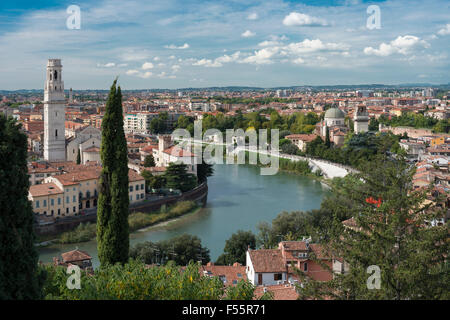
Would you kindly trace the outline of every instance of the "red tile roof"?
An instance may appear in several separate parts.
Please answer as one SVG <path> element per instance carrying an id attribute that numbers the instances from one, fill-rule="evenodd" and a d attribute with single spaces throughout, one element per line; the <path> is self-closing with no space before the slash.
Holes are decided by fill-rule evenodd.
<path id="1" fill-rule="evenodd" d="M 42 184 L 34 185 L 29 187 L 29 193 L 34 197 L 57 194 L 61 194 L 64 192 L 54 183 L 44 183 Z"/>
<path id="2" fill-rule="evenodd" d="M 63 260 L 64 263 L 76 262 L 77 261 L 88 260 L 92 259 L 90 255 L 87 252 L 76 249 L 68 252 L 62 253 L 61 256 Z"/>
<path id="3" fill-rule="evenodd" d="M 282 272 L 286 272 L 287 270 L 280 250 L 276 249 L 261 249 L 257 250 L 249 250 L 250 257 L 254 270 L 259 273 Z"/>

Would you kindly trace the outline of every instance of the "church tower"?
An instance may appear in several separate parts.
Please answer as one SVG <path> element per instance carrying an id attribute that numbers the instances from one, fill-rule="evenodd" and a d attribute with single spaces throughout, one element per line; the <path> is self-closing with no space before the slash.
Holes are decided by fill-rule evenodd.
<path id="1" fill-rule="evenodd" d="M 357 133 L 361 133 L 366 132 L 368 131 L 369 115 L 368 113 L 365 105 L 359 105 L 356 109 L 354 115 L 354 132 Z"/>
<path id="2" fill-rule="evenodd" d="M 65 161 L 65 105 L 64 84 L 62 80 L 62 67 L 60 59 L 49 59 L 47 64 L 46 79 L 44 90 L 44 157 L 48 162 L 61 161 Z"/>

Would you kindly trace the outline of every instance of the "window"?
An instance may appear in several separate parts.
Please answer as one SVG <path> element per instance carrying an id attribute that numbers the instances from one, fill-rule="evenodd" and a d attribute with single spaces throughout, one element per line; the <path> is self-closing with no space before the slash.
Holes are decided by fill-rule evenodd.
<path id="1" fill-rule="evenodd" d="M 305 262 L 303 267 L 305 268 L 303 268 L 305 272 L 308 271 L 308 266 L 307 262 Z"/>
<path id="2" fill-rule="evenodd" d="M 70 203 L 70 200 L 68 195 L 66 198 L 66 203 Z"/>
<path id="3" fill-rule="evenodd" d="M 76 207 L 74 206 L 73 208 L 73 212 L 76 212 Z"/>
<path id="4" fill-rule="evenodd" d="M 136 191 L 140 190 L 139 189 L 139 185 L 136 185 Z"/>
<path id="5" fill-rule="evenodd" d="M 66 213 L 69 213 L 69 208 L 66 208 Z"/>
<path id="6" fill-rule="evenodd" d="M 274 281 L 277 281 L 282 280 L 282 274 L 281 273 L 277 273 L 275 274 L 274 275 Z"/>
<path id="7" fill-rule="evenodd" d="M 129 188 L 130 192 L 133 192 L 133 186 L 130 186 Z"/>
<path id="8" fill-rule="evenodd" d="M 141 199 L 144 199 L 144 193 L 141 194 Z"/>
<path id="9" fill-rule="evenodd" d="M 55 137 L 59 136 L 58 135 L 58 130 L 56 128 L 55 133 Z"/>
<path id="10" fill-rule="evenodd" d="M 132 196 L 130 194 L 129 199 L 130 197 L 130 201 L 132 201 Z"/>
<path id="11" fill-rule="evenodd" d="M 51 206 L 54 206 L 54 199 L 50 199 Z"/>
<path id="12" fill-rule="evenodd" d="M 43 200 L 43 206 L 46 207 L 47 205 L 47 200 Z"/>
<path id="13" fill-rule="evenodd" d="M 73 198 L 73 202 L 76 202 L 76 196 L 74 194 Z"/>
<path id="14" fill-rule="evenodd" d="M 39 200 L 37 200 L 36 203 L 36 208 L 39 208 L 40 206 Z"/>
<path id="15" fill-rule="evenodd" d="M 144 190 L 144 184 L 141 184 L 141 190 Z"/>

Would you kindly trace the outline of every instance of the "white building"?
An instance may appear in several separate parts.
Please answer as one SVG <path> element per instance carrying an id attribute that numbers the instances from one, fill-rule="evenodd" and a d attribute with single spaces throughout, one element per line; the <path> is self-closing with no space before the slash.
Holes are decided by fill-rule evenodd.
<path id="1" fill-rule="evenodd" d="M 98 129 L 91 126 L 86 127 L 75 131 L 75 136 L 67 139 L 66 155 L 67 161 L 76 162 L 79 152 L 80 154 L 80 159 L 82 164 L 86 164 L 87 161 L 96 161 L 100 163 L 100 152 L 99 154 L 101 143 L 101 131 Z"/>
<path id="2" fill-rule="evenodd" d="M 288 274 L 288 269 L 285 263 L 280 250 L 276 249 L 262 249 L 258 250 L 248 250 L 246 253 L 246 274 L 249 281 L 254 285 L 274 285 L 282 283 L 287 280 Z"/>
<path id="3" fill-rule="evenodd" d="M 59 161 L 65 161 L 66 152 L 65 151 L 65 105 L 64 84 L 62 80 L 62 67 L 60 59 L 49 59 L 47 65 L 46 80 L 44 88 L 44 158 L 50 162 Z"/>
<path id="4" fill-rule="evenodd" d="M 159 135 L 158 138 L 158 148 L 153 148 L 153 156 L 155 161 L 156 167 L 167 167 L 171 163 L 182 163 L 187 165 L 187 171 L 196 175 L 197 171 L 196 164 L 200 163 L 196 156 L 189 150 L 183 148 L 177 145 L 174 145 L 170 135 Z"/>

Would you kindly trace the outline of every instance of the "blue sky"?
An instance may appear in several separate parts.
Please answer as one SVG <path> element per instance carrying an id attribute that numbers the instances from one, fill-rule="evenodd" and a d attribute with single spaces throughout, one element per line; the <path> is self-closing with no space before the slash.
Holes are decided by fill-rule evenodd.
<path id="1" fill-rule="evenodd" d="M 70 1 L 43 0 L 39 1 L 0 1 L 0 89 L 43 88 L 46 60 L 50 58 L 61 58 L 64 66 L 63 76 L 66 88 L 83 89 L 107 89 L 115 76 L 119 75 L 119 81 L 124 89 L 201 87 L 234 85 L 267 87 L 301 85 L 363 84 L 378 83 L 392 84 L 414 82 L 449 83 L 450 6 L 447 0 L 376 1 L 346 0 L 324 1 L 258 1 L 254 0 L 240 1 L 159 0 L 145 1 L 130 0 Z M 66 10 L 69 5 L 79 5 L 81 12 L 81 29 L 72 31 L 65 26 L 69 15 Z M 378 5 L 381 13 L 381 28 L 369 30 L 366 25 L 368 5 Z"/>

